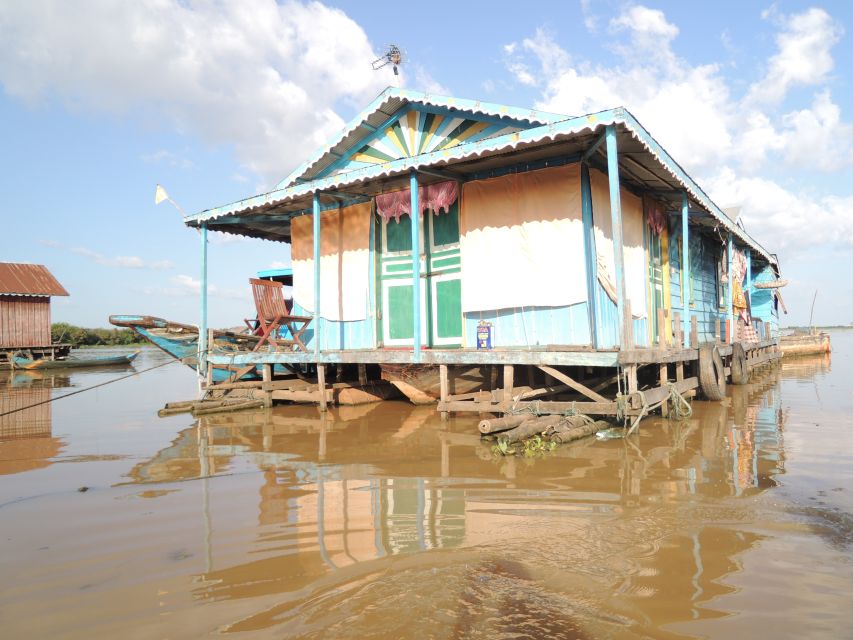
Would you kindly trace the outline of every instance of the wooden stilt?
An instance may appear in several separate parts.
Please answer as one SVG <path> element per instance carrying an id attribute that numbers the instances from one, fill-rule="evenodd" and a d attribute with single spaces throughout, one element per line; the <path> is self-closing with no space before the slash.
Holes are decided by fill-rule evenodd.
<path id="1" fill-rule="evenodd" d="M 668 365 L 665 363 L 661 363 L 659 371 L 659 379 L 661 387 L 666 387 L 668 383 Z M 664 418 L 668 416 L 668 403 L 666 399 L 662 401 L 661 410 L 661 414 Z"/>
<path id="2" fill-rule="evenodd" d="M 631 393 L 635 393 L 638 389 L 637 365 L 630 365 L 625 368 L 627 378 L 628 392 Z"/>
<path id="3" fill-rule="evenodd" d="M 440 384 L 440 403 L 443 408 L 446 402 L 447 402 L 449 389 L 448 378 L 448 366 L 443 364 L 439 366 Z M 448 416 L 448 412 L 443 410 L 440 413 L 442 420 L 446 420 Z"/>
<path id="4" fill-rule="evenodd" d="M 317 382 L 319 394 L 319 404 L 321 412 L 327 412 L 326 386 L 325 375 L 326 372 L 325 365 L 317 363 Z"/>
<path id="5" fill-rule="evenodd" d="M 367 384 L 367 369 L 366 364 L 358 364 L 357 366 L 358 372 L 358 376 L 359 384 L 363 386 Z"/>
<path id="6" fill-rule="evenodd" d="M 268 364 L 264 364 L 262 367 L 262 378 L 264 383 L 268 383 L 272 381 L 272 365 Z M 273 401 L 272 392 L 266 389 L 263 393 L 264 406 L 268 408 L 272 407 Z"/>
<path id="7" fill-rule="evenodd" d="M 681 319 L 681 314 L 677 311 L 674 315 L 674 343 L 680 348 L 684 347 L 684 340 L 682 324 Z"/>
<path id="8" fill-rule="evenodd" d="M 698 320 L 696 316 L 692 316 L 691 319 L 690 340 L 690 344 L 691 348 L 698 349 L 699 345 L 698 330 Z"/>
<path id="9" fill-rule="evenodd" d="M 503 372 L 504 388 L 503 401 L 507 403 L 511 402 L 512 398 L 512 392 L 514 384 L 514 365 L 504 365 Z"/>

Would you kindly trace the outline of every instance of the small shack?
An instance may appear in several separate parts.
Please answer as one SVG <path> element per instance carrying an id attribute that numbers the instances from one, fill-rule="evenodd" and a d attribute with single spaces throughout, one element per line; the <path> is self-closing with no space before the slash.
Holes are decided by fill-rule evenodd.
<path id="1" fill-rule="evenodd" d="M 52 344 L 51 333 L 51 315 L 50 302 L 52 296 L 68 296 L 69 294 L 44 265 L 13 263 L 0 263 L 0 364 L 9 364 L 13 354 L 18 353 L 30 358 L 52 358 L 66 356 L 71 347 L 67 344 Z"/>
<path id="2" fill-rule="evenodd" d="M 578 117 L 389 88 L 321 149 L 267 193 L 186 217 L 185 224 L 202 230 L 202 281 L 206 283 L 206 231 L 213 230 L 290 244 L 293 269 L 293 315 L 310 322 L 295 348 L 219 353 L 206 345 L 206 313 L 203 302 L 200 341 L 207 363 L 235 370 L 274 365 L 298 368 L 303 378 L 317 371 L 318 401 L 325 405 L 325 366 L 332 365 L 338 381 L 358 366 L 360 384 L 371 377 L 368 365 L 415 401 L 440 400 L 441 411 L 508 411 L 533 406 L 539 414 L 572 411 L 636 416 L 677 394 L 691 394 L 704 379 L 707 397 L 720 397 L 730 371 L 743 381 L 751 368 L 777 358 L 777 301 L 754 284 L 779 278 L 778 260 L 720 208 L 627 110 L 621 107 Z"/>

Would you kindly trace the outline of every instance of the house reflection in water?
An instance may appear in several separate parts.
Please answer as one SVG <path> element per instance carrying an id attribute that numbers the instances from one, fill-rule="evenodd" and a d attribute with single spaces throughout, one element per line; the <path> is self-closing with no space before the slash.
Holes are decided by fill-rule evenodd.
<path id="1" fill-rule="evenodd" d="M 67 377 L 36 372 L 2 371 L 0 375 L 0 475 L 16 474 L 49 466 L 52 459 L 60 453 L 64 444 L 60 439 L 52 437 L 52 407 L 50 402 L 52 389 L 69 386 L 71 381 Z"/>
<path id="2" fill-rule="evenodd" d="M 615 593 L 634 602 L 636 617 L 652 616 L 663 624 L 719 614 L 707 609 L 712 599 L 733 589 L 723 579 L 738 567 L 738 556 L 754 545 L 761 535 L 731 526 L 732 522 L 754 520 L 756 505 L 748 497 L 773 486 L 784 469 L 783 435 L 785 420 L 780 394 L 782 372 L 778 367 L 757 375 L 751 384 L 732 389 L 729 403 L 696 403 L 694 416 L 682 422 L 646 419 L 638 441 L 589 439 L 558 448 L 552 455 L 534 460 L 495 457 L 473 432 L 474 422 L 469 418 L 442 422 L 432 409 L 393 403 L 331 409 L 326 418 L 304 407 L 282 407 L 202 418 L 153 459 L 136 465 L 129 475 L 134 483 L 167 482 L 230 474 L 260 480 L 255 523 L 235 524 L 220 516 L 211 524 L 209 544 L 225 549 L 198 577 L 197 599 L 240 599 L 276 594 L 283 600 L 272 609 L 252 613 L 232 631 L 279 625 L 288 610 L 316 605 L 298 601 L 313 590 L 361 580 L 371 581 L 379 571 L 385 580 L 402 580 L 400 572 L 417 570 L 417 566 L 391 560 L 395 557 L 429 558 L 432 573 L 419 578 L 431 583 L 433 593 L 469 593 L 494 570 L 506 577 L 493 558 L 523 557 L 520 599 L 538 575 L 556 590 L 603 589 L 586 597 L 604 602 Z M 245 505 L 245 490 L 226 479 L 209 484 L 232 509 Z M 235 551 L 238 536 L 246 538 L 245 547 Z M 416 591 L 423 587 L 407 583 L 401 588 Z"/>

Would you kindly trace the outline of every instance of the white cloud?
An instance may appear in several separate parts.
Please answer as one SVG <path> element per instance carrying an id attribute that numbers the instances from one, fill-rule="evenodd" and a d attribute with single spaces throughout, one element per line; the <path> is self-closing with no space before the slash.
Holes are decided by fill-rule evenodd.
<path id="1" fill-rule="evenodd" d="M 833 171 L 853 165 L 853 125 L 841 121 L 841 109 L 832 100 L 829 90 L 824 90 L 816 95 L 811 108 L 794 111 L 785 115 L 783 121 L 786 128 L 783 134 L 785 158 L 789 163 L 814 166 L 824 171 Z"/>
<path id="2" fill-rule="evenodd" d="M 163 164 L 172 167 L 186 169 L 194 168 L 194 163 L 190 160 L 167 150 L 162 149 L 155 152 L 141 156 L 141 159 L 148 164 Z"/>
<path id="3" fill-rule="evenodd" d="M 773 103 L 781 101 L 791 87 L 817 85 L 824 82 L 834 66 L 834 61 L 831 51 L 843 33 L 842 27 L 832 19 L 827 12 L 819 8 L 810 8 L 802 13 L 789 16 L 780 16 L 774 11 L 766 12 L 764 16 L 774 19 L 782 29 L 775 39 L 779 50 L 768 61 L 766 76 L 752 87 L 746 102 Z"/>
<path id="4" fill-rule="evenodd" d="M 178 297 L 195 296 L 199 295 L 201 290 L 201 281 L 187 274 L 179 274 L 170 278 L 167 287 L 147 287 L 141 290 L 147 295 L 154 296 Z M 247 302 L 251 301 L 251 295 L 247 285 L 246 290 L 223 289 L 212 283 L 208 283 L 208 296 L 214 298 L 243 301 Z"/>
<path id="5" fill-rule="evenodd" d="M 88 258 L 101 265 L 112 267 L 134 269 L 143 269 L 162 270 L 169 269 L 174 267 L 174 263 L 170 260 L 146 261 L 137 256 L 121 256 L 109 257 L 84 247 L 72 247 L 70 251 L 78 255 Z M 54 243 L 50 245 L 59 248 L 64 248 L 60 243 Z"/>
<path id="6" fill-rule="evenodd" d="M 207 143 L 233 145 L 239 160 L 249 169 L 272 181 L 278 179 L 344 125 L 335 108 L 342 101 L 363 105 L 381 91 L 393 76 L 372 70 L 370 63 L 376 56 L 362 28 L 340 11 L 315 2 L 260 0 L 229 2 L 222 0 L 139 0 L 134 2 L 58 1 L 0 3 L 0 81 L 8 94 L 33 102 L 56 97 L 76 109 L 99 112 L 140 114 L 145 118 L 198 136 Z"/>
<path id="7" fill-rule="evenodd" d="M 543 90 L 536 108 L 574 116 L 620 106 L 626 106 L 684 168 L 697 178 L 719 205 L 743 205 L 744 220 L 762 231 L 757 234 L 768 247 L 801 247 L 825 241 L 853 247 L 852 198 L 807 193 L 794 186 L 785 187 L 759 174 L 770 165 L 777 171 L 787 165 L 833 172 L 853 165 L 853 126 L 845 122 L 828 89 L 818 89 L 809 107 L 781 112 L 777 105 L 793 86 L 825 84 L 833 67 L 832 48 L 840 36 L 840 29 L 826 12 L 814 8 L 792 16 L 771 16 L 780 29 L 777 51 L 769 58 L 766 76 L 736 97 L 719 64 L 693 64 L 675 54 L 672 45 L 679 31 L 660 11 L 632 5 L 610 21 L 611 48 L 619 56 L 617 64 L 604 65 L 572 60 L 548 32 L 537 30 L 534 36 L 508 49 L 507 68 L 521 84 L 530 84 L 533 77 Z M 797 67 L 791 59 L 797 56 L 810 56 L 809 60 Z M 815 224 L 821 224 L 820 232 L 811 232 Z"/>

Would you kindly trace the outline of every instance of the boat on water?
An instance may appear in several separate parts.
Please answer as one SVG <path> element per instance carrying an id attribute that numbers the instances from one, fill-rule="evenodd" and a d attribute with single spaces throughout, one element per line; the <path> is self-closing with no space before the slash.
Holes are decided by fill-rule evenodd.
<path id="1" fill-rule="evenodd" d="M 93 367 L 128 365 L 138 356 L 139 350 L 132 353 L 113 356 L 99 356 L 83 358 L 71 357 L 60 359 L 32 359 L 20 357 L 14 357 L 14 367 L 26 370 Z"/>
<path id="2" fill-rule="evenodd" d="M 828 333 L 811 331 L 807 333 L 800 332 L 781 336 L 780 341 L 780 346 L 783 356 L 790 356 L 811 355 L 827 353 L 831 353 L 831 341 Z"/>
<path id="3" fill-rule="evenodd" d="M 198 330 L 195 326 L 167 320 L 158 317 L 138 315 L 111 315 L 108 321 L 115 326 L 132 329 L 138 335 L 193 369 L 197 371 L 198 359 Z M 257 336 L 224 330 L 213 330 L 213 348 L 220 352 L 229 352 L 250 351 L 259 340 Z M 233 375 L 231 368 L 213 367 L 213 382 L 225 382 Z M 245 374 L 240 378 L 244 380 L 260 379 L 262 373 L 257 370 Z"/>

